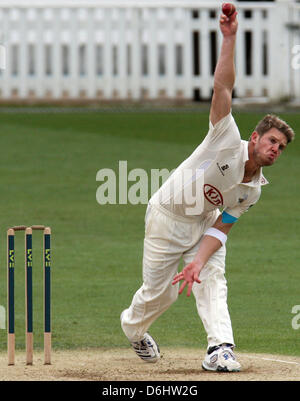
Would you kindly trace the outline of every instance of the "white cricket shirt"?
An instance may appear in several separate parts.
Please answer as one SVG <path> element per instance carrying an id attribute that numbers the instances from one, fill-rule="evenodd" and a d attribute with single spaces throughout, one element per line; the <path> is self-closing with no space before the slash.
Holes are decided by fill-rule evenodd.
<path id="1" fill-rule="evenodd" d="M 178 216 L 190 218 L 194 216 L 204 215 L 216 208 L 221 209 L 234 218 L 238 218 L 253 205 L 258 201 L 261 193 L 261 186 L 268 183 L 260 169 L 250 183 L 243 183 L 245 163 L 248 159 L 248 142 L 241 139 L 240 133 L 231 112 L 214 126 L 210 121 L 208 134 L 203 141 L 185 161 L 181 163 L 160 188 L 150 199 L 151 204 L 158 204 L 169 212 Z"/>

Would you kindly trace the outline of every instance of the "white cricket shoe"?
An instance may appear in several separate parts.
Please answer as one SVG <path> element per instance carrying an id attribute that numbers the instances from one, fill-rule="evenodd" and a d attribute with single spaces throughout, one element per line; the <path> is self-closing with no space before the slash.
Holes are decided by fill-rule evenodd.
<path id="1" fill-rule="evenodd" d="M 160 358 L 160 352 L 159 347 L 151 336 L 147 333 L 146 332 L 142 340 L 135 342 L 131 342 L 131 344 L 134 350 L 139 357 L 145 361 L 149 363 L 156 363 Z"/>
<path id="2" fill-rule="evenodd" d="M 229 344 L 222 344 L 215 347 L 211 347 L 208 351 L 202 364 L 202 368 L 207 371 L 230 372 L 239 372 L 241 369 L 241 364 L 237 361 L 233 351 L 233 346 Z"/>

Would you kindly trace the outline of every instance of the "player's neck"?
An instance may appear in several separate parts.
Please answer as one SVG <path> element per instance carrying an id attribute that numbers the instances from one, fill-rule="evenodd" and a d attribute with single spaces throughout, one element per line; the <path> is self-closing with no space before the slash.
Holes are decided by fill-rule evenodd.
<path id="1" fill-rule="evenodd" d="M 260 167 L 256 165 L 255 166 L 251 165 L 251 163 L 249 159 L 245 164 L 244 175 L 242 182 L 246 183 L 252 181 L 253 178 L 257 173 Z"/>

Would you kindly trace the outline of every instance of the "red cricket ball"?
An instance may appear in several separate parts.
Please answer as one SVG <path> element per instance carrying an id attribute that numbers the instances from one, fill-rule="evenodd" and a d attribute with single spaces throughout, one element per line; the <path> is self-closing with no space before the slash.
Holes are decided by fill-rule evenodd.
<path id="1" fill-rule="evenodd" d="M 223 14 L 224 14 L 228 17 L 230 17 L 236 10 L 235 5 L 230 3 L 223 3 L 222 6 L 222 10 Z"/>

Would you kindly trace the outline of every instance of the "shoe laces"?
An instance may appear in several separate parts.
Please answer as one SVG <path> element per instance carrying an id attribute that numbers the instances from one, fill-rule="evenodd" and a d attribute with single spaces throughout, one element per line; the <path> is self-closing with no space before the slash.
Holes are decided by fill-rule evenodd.
<path id="1" fill-rule="evenodd" d="M 144 351 L 142 350 L 146 350 L 150 347 L 152 347 L 152 344 L 145 339 L 143 339 L 137 342 L 133 342 L 132 344 L 134 348 L 134 349 Z"/>

